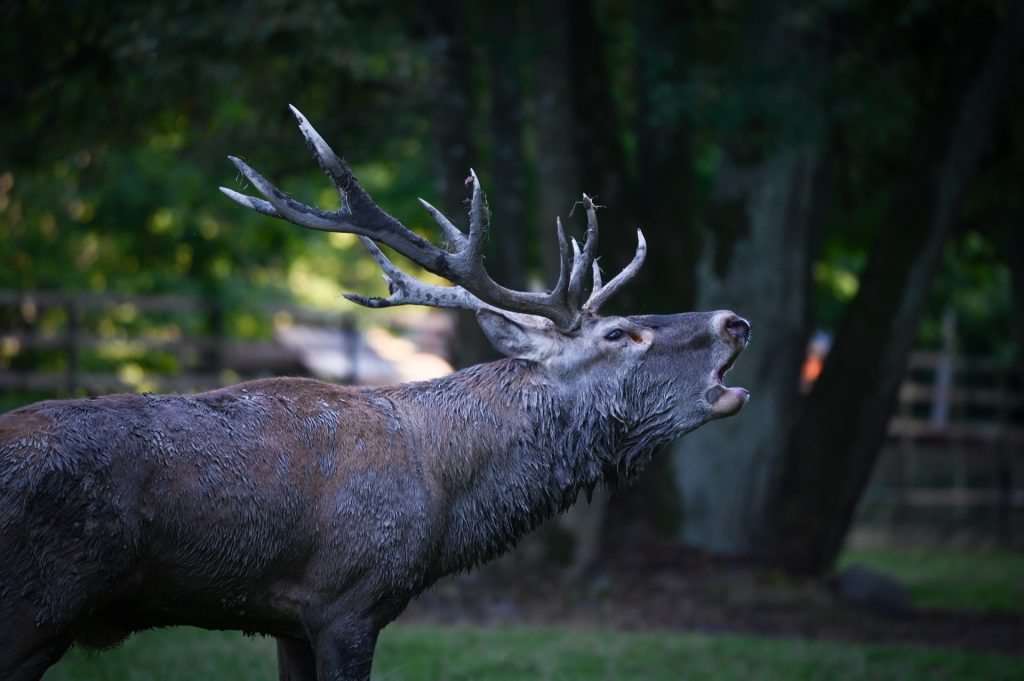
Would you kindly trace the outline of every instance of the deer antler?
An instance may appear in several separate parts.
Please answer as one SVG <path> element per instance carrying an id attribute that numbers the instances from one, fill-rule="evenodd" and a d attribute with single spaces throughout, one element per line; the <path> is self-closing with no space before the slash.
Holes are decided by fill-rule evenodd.
<path id="1" fill-rule="evenodd" d="M 421 304 L 439 307 L 455 307 L 476 310 L 487 308 L 548 318 L 563 332 L 577 328 L 584 313 L 594 313 L 619 288 L 636 274 L 646 254 L 646 243 L 638 230 L 639 245 L 633 262 L 602 288 L 599 268 L 595 262 L 598 233 L 596 209 L 591 198 L 584 194 L 582 202 L 587 212 L 588 228 L 583 249 L 573 239 L 572 256 L 560 220 L 556 222 L 560 259 L 560 272 L 555 288 L 545 293 L 509 290 L 491 279 L 483 265 L 483 242 L 488 219 L 486 200 L 476 174 L 471 170 L 472 193 L 469 234 L 464 233 L 439 211 L 424 200 L 419 200 L 443 230 L 450 250 L 439 248 L 417 235 L 381 209 L 358 183 L 348 166 L 333 151 L 297 109 L 291 106 L 307 145 L 339 193 L 342 205 L 338 211 L 323 211 L 293 200 L 239 158 L 228 158 L 267 200 L 256 198 L 221 187 L 222 192 L 240 204 L 262 214 L 286 220 L 309 229 L 357 234 L 384 271 L 390 294 L 388 298 L 373 298 L 356 295 L 346 295 L 352 302 L 375 308 L 406 304 Z M 456 284 L 450 287 L 430 285 L 412 278 L 394 265 L 373 242 L 389 246 L 431 272 Z M 593 283 L 590 297 L 583 303 L 587 270 L 593 268 Z"/>

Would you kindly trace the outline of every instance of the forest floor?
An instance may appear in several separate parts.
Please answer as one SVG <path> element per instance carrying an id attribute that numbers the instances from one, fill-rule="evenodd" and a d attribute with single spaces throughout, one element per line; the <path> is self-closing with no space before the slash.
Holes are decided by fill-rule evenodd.
<path id="1" fill-rule="evenodd" d="M 958 561 L 955 553 L 950 560 L 959 571 L 944 572 L 942 553 L 874 552 L 855 556 L 886 567 L 906 565 L 905 580 L 916 607 L 902 615 L 887 615 L 838 598 L 833 580 L 816 581 L 799 579 L 735 562 L 712 558 L 700 552 L 672 547 L 648 548 L 641 552 L 622 553 L 594 577 L 569 581 L 561 571 L 517 570 L 508 564 L 447 579 L 413 602 L 402 621 L 481 625 L 573 625 L 628 630 L 675 630 L 705 633 L 742 633 L 777 637 L 876 643 L 903 643 L 960 650 L 1024 655 L 1024 608 L 1020 608 L 1024 557 L 1017 555 L 992 559 L 972 557 Z"/>

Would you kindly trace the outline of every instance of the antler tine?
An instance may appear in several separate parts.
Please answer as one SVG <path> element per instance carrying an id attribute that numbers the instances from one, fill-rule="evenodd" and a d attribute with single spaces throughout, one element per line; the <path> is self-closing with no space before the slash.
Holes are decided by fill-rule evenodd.
<path id="1" fill-rule="evenodd" d="M 359 236 L 360 240 L 385 273 L 384 278 L 389 288 L 388 298 L 362 296 L 357 294 L 342 294 L 345 298 L 354 303 L 367 307 L 377 309 L 405 305 L 422 305 L 458 309 L 489 310 L 503 314 L 523 325 L 537 327 L 552 323 L 551 320 L 533 314 L 514 312 L 490 305 L 460 286 L 438 286 L 425 283 L 407 274 L 396 266 L 370 238 Z"/>
<path id="2" fill-rule="evenodd" d="M 587 234 L 581 254 L 577 249 L 574 259 L 568 294 L 570 305 L 578 309 L 583 300 L 586 273 L 590 269 L 595 259 L 598 239 L 598 226 L 595 206 L 591 198 L 587 194 L 583 194 L 582 202 L 587 213 Z"/>
<path id="3" fill-rule="evenodd" d="M 352 233 L 369 237 L 388 245 L 441 276 L 448 276 L 444 252 L 409 230 L 391 216 L 379 209 L 352 177 L 345 207 L 341 211 L 330 212 L 322 211 L 292 199 L 239 158 L 229 155 L 229 159 L 267 200 L 266 202 L 223 188 L 224 193 L 237 202 L 262 214 L 280 218 L 306 228 L 322 231 Z M 431 270 L 431 263 L 437 267 L 442 271 Z"/>
<path id="4" fill-rule="evenodd" d="M 283 217 L 268 201 L 245 195 L 228 188 L 222 186 L 218 189 L 224 194 L 236 202 L 258 213 L 272 217 L 284 219 Z"/>
<path id="5" fill-rule="evenodd" d="M 442 213 L 436 208 L 424 199 L 420 198 L 418 200 L 423 207 L 427 210 L 442 229 L 448 242 L 455 251 L 464 249 L 468 243 L 466 235 L 456 226 Z"/>
<path id="6" fill-rule="evenodd" d="M 355 303 L 372 308 L 381 308 L 401 305 L 416 304 L 429 306 L 478 310 L 491 307 L 459 286 L 438 286 L 425 283 L 409 275 L 396 266 L 370 238 L 359 236 L 358 238 L 384 272 L 384 278 L 389 288 L 389 297 L 385 298 L 364 296 L 356 294 L 342 294 L 345 298 Z"/>
<path id="7" fill-rule="evenodd" d="M 316 158 L 322 170 L 332 181 L 340 194 L 343 204 L 347 202 L 347 195 L 352 186 L 361 189 L 347 165 L 331 148 L 296 107 L 290 104 L 289 108 L 298 121 L 300 130 L 309 148 Z"/>
<path id="8" fill-rule="evenodd" d="M 637 230 L 638 244 L 636 252 L 632 260 L 623 270 L 604 286 L 600 286 L 600 275 L 597 269 L 598 264 L 594 263 L 594 288 L 589 298 L 583 308 L 586 312 L 596 313 L 603 304 L 619 289 L 629 281 L 637 274 L 645 259 L 647 251 L 647 244 L 641 230 Z"/>
<path id="9" fill-rule="evenodd" d="M 364 234 L 356 229 L 348 229 L 349 226 L 365 228 L 369 233 L 365 235 L 385 243 L 430 269 L 418 256 L 411 255 L 404 249 L 407 245 L 401 242 L 411 240 L 415 248 L 426 250 L 428 255 L 437 256 L 441 251 L 408 229 L 397 220 L 380 208 L 372 198 L 358 182 L 348 165 L 337 155 L 296 107 L 289 103 L 289 108 L 298 121 L 300 130 L 309 148 L 315 156 L 322 171 L 332 180 L 342 201 L 342 209 L 335 215 L 348 217 L 352 220 L 338 221 L 341 228 L 332 231 L 351 231 L 357 234 Z M 452 241 L 456 241 L 461 234 L 457 228 L 434 208 L 421 199 L 425 206 Z M 400 243 L 394 243 L 388 236 L 397 237 Z"/>
<path id="10" fill-rule="evenodd" d="M 333 182 L 344 202 L 341 211 L 322 211 L 292 199 L 243 161 L 235 157 L 228 158 L 267 200 L 265 203 L 253 197 L 248 197 L 229 190 L 224 191 L 230 198 L 262 214 L 278 217 L 310 229 L 324 231 L 352 233 L 368 237 L 390 246 L 431 271 L 447 278 L 450 274 L 444 251 L 434 246 L 379 208 L 359 184 L 349 168 L 330 148 L 295 107 L 291 108 L 299 122 L 300 130 L 322 169 Z"/>
<path id="11" fill-rule="evenodd" d="M 224 192 L 235 200 L 263 214 L 282 218 L 308 228 L 326 231 L 339 231 L 337 221 L 331 214 L 315 209 L 290 198 L 242 160 L 233 156 L 227 157 L 245 177 L 266 197 L 267 202 L 263 202 L 258 199 L 235 193 Z"/>
<path id="12" fill-rule="evenodd" d="M 570 256 L 569 247 L 560 217 L 556 217 L 556 229 L 559 251 L 559 276 L 555 287 L 552 292 L 553 297 L 567 305 L 568 304 L 567 295 L 569 283 L 571 279 L 572 256 Z M 575 249 L 575 240 L 572 241 Z"/>
<path id="13" fill-rule="evenodd" d="M 574 238 L 576 237 L 571 237 L 570 240 L 572 246 L 573 256 L 572 260 L 573 264 L 572 271 L 574 275 L 579 268 L 581 251 L 578 241 Z"/>
<path id="14" fill-rule="evenodd" d="M 469 244 L 465 251 L 465 260 L 470 263 L 480 262 L 482 255 L 485 234 L 489 219 L 489 209 L 487 203 L 486 196 L 483 191 L 478 178 L 474 170 L 470 168 L 470 177 L 466 179 L 472 183 L 472 195 L 470 211 L 470 225 Z"/>

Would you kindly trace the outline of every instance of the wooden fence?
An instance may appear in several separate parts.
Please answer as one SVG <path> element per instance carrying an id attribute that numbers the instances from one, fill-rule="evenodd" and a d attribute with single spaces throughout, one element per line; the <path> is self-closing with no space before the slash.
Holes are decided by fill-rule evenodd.
<path id="1" fill-rule="evenodd" d="M 1024 412 L 1024 390 L 1021 369 L 991 358 L 966 357 L 952 352 L 919 352 L 912 353 L 900 391 L 898 411 L 891 420 L 888 437 L 858 515 L 858 526 L 864 535 L 886 535 L 890 539 L 909 538 L 929 542 L 982 543 L 1016 546 L 1024 545 Z"/>

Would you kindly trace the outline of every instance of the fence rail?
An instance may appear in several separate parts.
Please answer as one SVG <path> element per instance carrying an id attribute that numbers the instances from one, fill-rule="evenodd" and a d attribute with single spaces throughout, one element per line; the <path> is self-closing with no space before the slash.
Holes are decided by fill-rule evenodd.
<path id="1" fill-rule="evenodd" d="M 1024 372 L 1019 368 L 989 357 L 967 357 L 950 352 L 918 351 L 911 355 L 900 391 L 898 408 L 890 421 L 887 438 L 858 515 L 859 523 L 900 536 L 912 535 L 940 541 L 979 541 L 1016 546 L 1024 544 L 1020 529 L 1024 524 Z"/>

